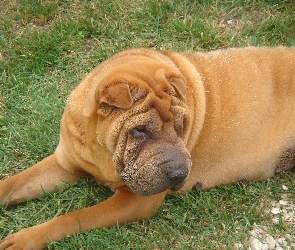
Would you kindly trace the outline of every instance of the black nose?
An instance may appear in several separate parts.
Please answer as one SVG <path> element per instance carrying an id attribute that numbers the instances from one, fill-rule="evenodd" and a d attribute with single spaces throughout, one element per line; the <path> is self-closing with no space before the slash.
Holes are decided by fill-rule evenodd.
<path id="1" fill-rule="evenodd" d="M 188 168 L 178 168 L 180 169 L 173 170 L 169 172 L 168 172 L 167 176 L 169 180 L 172 183 L 170 184 L 176 185 L 184 181 L 185 177 L 186 178 L 188 174 Z"/>

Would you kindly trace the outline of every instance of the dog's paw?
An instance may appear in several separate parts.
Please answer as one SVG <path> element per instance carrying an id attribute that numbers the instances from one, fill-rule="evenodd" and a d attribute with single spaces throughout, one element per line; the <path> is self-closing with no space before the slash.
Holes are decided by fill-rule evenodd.
<path id="1" fill-rule="evenodd" d="M 37 226 L 35 227 L 26 228 L 16 233 L 10 235 L 0 241 L 0 250 L 10 249 L 17 250 L 23 250 L 27 249 L 34 250 L 39 250 L 44 249 L 49 241 L 45 234 L 43 234 L 41 230 Z"/>

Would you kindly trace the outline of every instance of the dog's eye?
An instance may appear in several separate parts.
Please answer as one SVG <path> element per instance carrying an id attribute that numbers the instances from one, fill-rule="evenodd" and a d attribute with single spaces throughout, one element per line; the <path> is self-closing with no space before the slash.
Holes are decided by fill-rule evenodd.
<path id="1" fill-rule="evenodd" d="M 139 139 L 143 141 L 145 141 L 146 140 L 148 136 L 147 131 L 145 127 L 146 126 L 138 126 L 134 128 L 130 131 L 130 133 L 135 139 Z"/>

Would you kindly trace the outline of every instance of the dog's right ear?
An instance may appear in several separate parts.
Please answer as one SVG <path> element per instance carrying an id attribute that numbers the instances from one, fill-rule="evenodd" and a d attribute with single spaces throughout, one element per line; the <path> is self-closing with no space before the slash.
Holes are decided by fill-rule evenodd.
<path id="1" fill-rule="evenodd" d="M 131 107 L 133 103 L 132 97 L 130 91 L 129 85 L 126 83 L 121 83 L 119 82 L 106 87 L 101 93 L 99 103 L 106 103 L 106 104 L 120 108 L 127 109 Z"/>
<path id="2" fill-rule="evenodd" d="M 102 84 L 96 88 L 96 100 L 97 100 L 99 104 L 99 108 L 106 111 L 111 110 L 116 107 L 118 108 L 127 109 L 131 107 L 133 103 L 133 102 L 129 86 L 127 83 L 121 82 L 115 82 L 117 83 Z M 102 112 L 105 113 L 109 113 L 107 112 Z"/>

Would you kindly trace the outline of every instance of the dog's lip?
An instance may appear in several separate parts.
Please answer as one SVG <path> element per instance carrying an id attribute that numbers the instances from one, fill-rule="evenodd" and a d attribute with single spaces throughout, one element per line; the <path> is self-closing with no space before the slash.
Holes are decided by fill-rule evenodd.
<path id="1" fill-rule="evenodd" d="M 174 192 L 178 191 L 184 186 L 185 182 L 184 180 L 182 183 L 181 181 L 181 183 L 176 185 L 171 188 L 169 189 Z"/>

